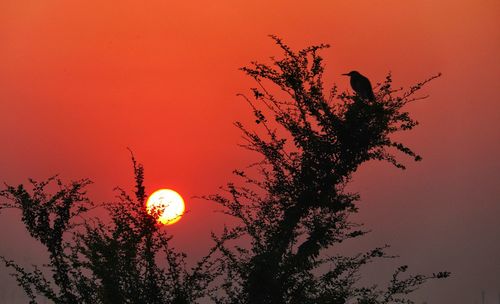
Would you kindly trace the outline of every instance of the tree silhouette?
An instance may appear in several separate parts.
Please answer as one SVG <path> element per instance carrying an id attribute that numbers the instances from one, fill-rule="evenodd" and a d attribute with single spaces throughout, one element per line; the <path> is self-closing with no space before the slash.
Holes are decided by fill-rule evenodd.
<path id="1" fill-rule="evenodd" d="M 138 164 L 132 155 L 136 186 L 133 197 L 118 187 L 118 201 L 114 203 L 106 203 L 103 207 L 109 212 L 110 222 L 106 224 L 98 218 L 87 218 L 82 221 L 75 221 L 75 219 L 95 206 L 86 196 L 84 189 L 91 182 L 87 180 L 76 181 L 65 187 L 59 179 L 52 178 L 42 183 L 31 181 L 33 187 L 32 194 L 22 185 L 15 187 L 9 186 L 0 193 L 0 197 L 8 198 L 8 202 L 0 203 L 0 208 L 19 208 L 22 212 L 22 220 L 32 237 L 45 246 L 50 254 L 50 263 L 42 269 L 36 266 L 33 271 L 29 271 L 13 261 L 0 257 L 6 266 L 15 270 L 12 274 L 30 299 L 30 303 L 36 303 L 38 294 L 56 303 L 165 303 L 180 304 L 191 303 L 197 298 L 204 297 L 206 286 L 212 279 L 212 274 L 207 272 L 208 256 L 189 270 L 185 264 L 185 254 L 178 252 L 169 245 L 170 238 L 156 223 L 156 214 L 151 215 L 146 212 L 145 205 L 146 192 L 143 184 L 144 172 L 142 165 Z M 54 183 L 59 187 L 55 194 L 49 195 L 49 186 Z M 47 272 L 52 273 L 52 280 L 46 276 Z"/>
<path id="2" fill-rule="evenodd" d="M 346 186 L 359 166 L 370 160 L 382 160 L 404 170 L 404 165 L 396 159 L 394 152 L 398 151 L 418 161 L 422 158 L 403 144 L 392 140 L 390 135 L 399 131 L 410 130 L 418 124 L 402 108 L 414 99 L 414 95 L 420 88 L 436 76 L 417 84 L 405 92 L 392 89 L 391 74 L 381 84 L 373 100 L 337 93 L 335 86 L 326 97 L 323 81 L 324 66 L 319 52 L 329 46 L 325 44 L 309 47 L 295 53 L 277 37 L 271 36 L 284 53 L 283 59 L 272 58 L 272 64 L 255 63 L 241 69 L 256 81 L 257 88 L 252 88 L 253 98 L 242 96 L 252 108 L 260 131 L 249 129 L 240 122 L 235 124 L 243 132 L 246 142 L 245 147 L 260 154 L 263 160 L 245 171 L 235 170 L 235 174 L 243 180 L 241 187 L 231 182 L 224 188 L 226 193 L 207 197 L 222 205 L 226 213 L 238 219 L 240 224 L 233 228 L 227 228 L 222 235 L 213 237 L 223 253 L 220 267 L 225 270 L 224 282 L 220 287 L 225 291 L 211 295 L 218 303 L 345 303 L 349 301 L 360 303 L 386 303 L 397 302 L 412 303 L 405 296 L 430 278 L 446 277 L 449 273 L 441 272 L 429 276 L 417 275 L 401 278 L 407 267 L 403 266 L 397 269 L 386 290 L 358 286 L 360 267 L 378 258 L 388 257 L 383 246 L 351 257 L 330 253 L 344 241 L 364 235 L 368 232 L 349 220 L 349 215 L 357 211 L 358 194 L 346 192 Z M 243 246 L 236 241 L 243 238 L 249 239 L 250 246 Z"/>
<path id="3" fill-rule="evenodd" d="M 214 245 L 203 258 L 191 267 L 187 266 L 185 254 L 176 250 L 169 243 L 171 237 L 157 225 L 155 214 L 148 214 L 145 207 L 144 169 L 132 155 L 135 183 L 133 196 L 118 188 L 117 202 L 97 205 L 87 197 L 85 189 L 91 182 L 86 179 L 65 184 L 56 177 L 40 182 L 30 180 L 31 190 L 22 185 L 16 187 L 7 185 L 0 193 L 0 209 L 15 208 L 21 210 L 23 223 L 31 236 L 45 246 L 49 254 L 49 264 L 28 270 L 12 260 L 0 257 L 34 304 L 40 296 L 57 303 L 165 303 L 180 304 L 207 301 L 236 304 L 327 303 L 412 303 L 406 295 L 430 279 L 447 277 L 447 271 L 428 275 L 404 275 L 408 266 L 397 267 L 386 288 L 360 285 L 362 266 L 381 258 L 389 258 L 385 246 L 350 256 L 340 254 L 338 249 L 342 242 L 366 235 L 368 231 L 349 219 L 357 210 L 358 194 L 345 190 L 353 174 L 364 163 L 371 160 L 382 160 L 404 170 L 404 165 L 395 157 L 396 153 L 409 156 L 418 162 L 421 158 L 404 144 L 391 139 L 392 133 L 413 129 L 417 124 L 403 108 L 410 102 L 421 87 L 439 75 L 429 78 L 406 91 L 392 88 L 391 74 L 379 85 L 373 99 L 338 92 L 334 86 L 326 96 L 323 81 L 324 64 L 319 52 L 329 46 L 322 44 L 294 52 L 277 37 L 271 36 L 284 53 L 283 59 L 273 59 L 271 64 L 254 63 L 241 69 L 255 80 L 257 87 L 251 89 L 253 97 L 241 96 L 251 105 L 257 126 L 255 130 L 237 122 L 236 126 L 242 131 L 246 142 L 244 147 L 261 155 L 263 160 L 246 169 L 233 171 L 241 182 L 227 184 L 222 193 L 205 197 L 223 206 L 224 212 L 239 220 L 235 227 L 225 227 L 221 235 L 212 234 Z M 109 220 L 88 216 L 88 211 L 96 207 L 105 208 L 109 215 Z"/>

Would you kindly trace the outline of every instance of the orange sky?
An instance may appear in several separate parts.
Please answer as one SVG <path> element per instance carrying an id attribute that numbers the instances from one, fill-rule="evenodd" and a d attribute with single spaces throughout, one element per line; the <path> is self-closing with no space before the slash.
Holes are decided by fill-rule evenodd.
<path id="1" fill-rule="evenodd" d="M 402 173 L 385 164 L 369 164 L 356 175 L 353 188 L 360 191 L 363 200 L 360 217 L 374 232 L 365 243 L 369 245 L 392 244 L 402 263 L 409 263 L 415 271 L 453 271 L 452 279 L 423 288 L 416 299 L 433 303 L 470 303 L 478 301 L 481 289 L 486 290 L 494 300 L 500 284 L 499 204 L 500 164 L 500 101 L 498 95 L 500 72 L 500 4 L 497 0 L 458 1 L 401 0 L 315 1 L 240 1 L 214 0 L 209 2 L 137 1 L 47 1 L 5 0 L 0 3 L 0 181 L 14 184 L 24 182 L 29 176 L 40 180 L 58 172 L 63 179 L 90 177 L 95 181 L 89 192 L 98 201 L 111 198 L 113 187 L 131 185 L 131 168 L 127 146 L 146 167 L 146 182 L 150 191 L 160 187 L 174 188 L 185 197 L 189 213 L 178 223 L 169 227 L 181 249 L 195 256 L 202 254 L 209 242 L 209 231 L 219 229 L 227 219 L 211 212 L 213 205 L 191 197 L 213 193 L 230 178 L 232 170 L 247 165 L 254 156 L 236 146 L 241 142 L 239 133 L 231 124 L 236 120 L 248 121 L 250 112 L 236 93 L 246 92 L 253 83 L 237 69 L 253 60 L 265 61 L 269 56 L 281 54 L 266 35 L 277 34 L 296 49 L 315 43 L 330 43 L 332 47 L 323 53 L 327 66 L 327 80 L 346 89 L 347 80 L 337 75 L 355 68 L 377 83 L 391 70 L 397 85 L 408 85 L 438 72 L 444 75 L 424 90 L 431 98 L 409 107 L 421 124 L 416 130 L 401 137 L 425 158 Z M 0 255 L 18 255 L 29 263 L 38 257 L 28 254 L 36 246 L 22 239 L 26 237 L 15 213 L 4 212 L 0 217 Z M 0 274 L 1 282 L 11 279 Z"/>

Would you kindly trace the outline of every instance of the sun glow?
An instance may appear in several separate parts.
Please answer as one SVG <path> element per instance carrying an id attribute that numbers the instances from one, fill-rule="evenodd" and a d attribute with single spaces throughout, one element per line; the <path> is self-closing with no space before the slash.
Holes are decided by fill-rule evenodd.
<path id="1" fill-rule="evenodd" d="M 161 189 L 156 191 L 150 195 L 147 201 L 146 206 L 148 213 L 156 217 L 158 222 L 164 225 L 170 225 L 178 222 L 181 218 L 185 210 L 185 206 L 184 201 L 180 195 L 176 192 L 172 190 L 168 189 Z"/>

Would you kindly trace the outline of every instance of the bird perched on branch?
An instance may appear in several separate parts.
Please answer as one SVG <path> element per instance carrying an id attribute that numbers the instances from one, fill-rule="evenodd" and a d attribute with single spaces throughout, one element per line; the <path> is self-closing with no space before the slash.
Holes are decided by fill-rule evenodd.
<path id="1" fill-rule="evenodd" d="M 352 88 L 360 98 L 370 101 L 376 100 L 375 99 L 375 98 L 372 88 L 371 84 L 368 78 L 367 78 L 358 72 L 356 71 L 351 71 L 351 72 L 341 75 L 350 76 L 350 83 Z"/>

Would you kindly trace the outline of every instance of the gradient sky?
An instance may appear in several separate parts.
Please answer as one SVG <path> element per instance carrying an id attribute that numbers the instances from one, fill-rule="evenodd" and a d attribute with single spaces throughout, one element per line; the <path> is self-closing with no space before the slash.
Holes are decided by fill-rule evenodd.
<path id="1" fill-rule="evenodd" d="M 432 97 L 407 108 L 421 124 L 416 130 L 399 136 L 424 157 L 424 161 L 414 164 L 407 160 L 408 170 L 402 172 L 382 163 L 369 163 L 355 175 L 353 188 L 362 195 L 360 220 L 374 231 L 357 247 L 365 249 L 387 243 L 394 245 L 392 251 L 402 256 L 396 264 L 408 263 L 413 272 L 452 271 L 452 278 L 430 283 L 414 296 L 418 303 L 480 303 L 480 291 L 485 290 L 492 304 L 500 291 L 500 117 L 500 2 L 496 0 L 441 1 L 421 0 L 235 1 L 223 0 L 201 1 L 77 1 L 53 0 L 49 1 L 3 0 L 0 6 L 0 181 L 11 184 L 24 183 L 28 177 L 42 179 L 58 173 L 63 180 L 89 177 L 96 183 L 89 188 L 91 197 L 98 201 L 112 199 L 114 186 L 132 187 L 132 170 L 127 146 L 146 167 L 146 184 L 150 192 L 160 187 L 173 188 L 184 196 L 189 211 L 180 222 L 167 228 L 175 237 L 176 246 L 196 258 L 209 247 L 209 230 L 218 231 L 229 219 L 213 212 L 213 204 L 191 197 L 213 193 L 230 178 L 232 170 L 247 165 L 255 156 L 237 147 L 241 140 L 239 131 L 231 125 L 236 120 L 249 121 L 251 112 L 236 93 L 246 93 L 253 83 L 238 69 L 253 60 L 266 61 L 269 56 L 281 54 L 266 35 L 277 34 L 295 49 L 318 43 L 329 43 L 333 46 L 324 52 L 327 82 L 347 89 L 347 79 L 338 75 L 353 69 L 359 70 L 375 83 L 382 80 L 388 71 L 392 71 L 395 85 L 408 85 L 439 72 L 444 75 L 422 91 Z M 18 212 L 8 211 L 0 214 L 0 255 L 14 257 L 26 264 L 43 262 L 40 247 L 31 241 L 21 225 Z M 19 295 L 4 268 L 0 268 L 0 297 L 11 299 Z M 395 264 L 383 263 L 377 271 L 389 276 Z"/>

